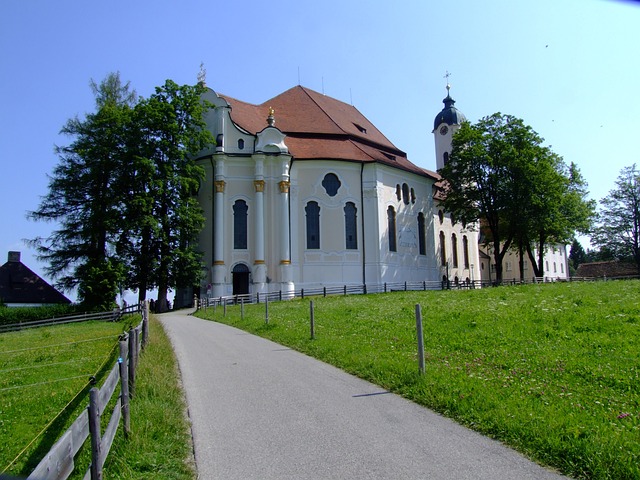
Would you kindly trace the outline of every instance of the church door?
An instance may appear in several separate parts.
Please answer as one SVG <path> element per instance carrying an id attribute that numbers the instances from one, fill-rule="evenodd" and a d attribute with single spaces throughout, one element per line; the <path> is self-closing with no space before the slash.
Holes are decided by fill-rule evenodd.
<path id="1" fill-rule="evenodd" d="M 250 272 L 248 267 L 244 264 L 237 264 L 232 271 L 233 295 L 240 295 L 249 294 L 249 278 Z"/>

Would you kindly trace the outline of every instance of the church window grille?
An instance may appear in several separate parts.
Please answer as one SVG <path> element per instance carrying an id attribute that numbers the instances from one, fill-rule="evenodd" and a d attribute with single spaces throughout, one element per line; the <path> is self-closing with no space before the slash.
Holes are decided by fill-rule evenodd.
<path id="1" fill-rule="evenodd" d="M 306 216 L 306 227 L 307 245 L 307 249 L 320 249 L 320 217 L 319 219 L 320 208 L 317 202 L 312 201 L 307 203 L 305 208 Z"/>
<path id="2" fill-rule="evenodd" d="M 468 238 L 465 234 L 465 236 L 463 236 L 463 250 L 464 264 L 464 268 L 468 269 L 470 265 L 469 260 L 469 245 Z"/>
<path id="3" fill-rule="evenodd" d="M 441 266 L 446 266 L 446 251 L 445 240 L 445 236 L 444 232 L 441 231 L 439 235 L 439 240 L 440 246 L 439 244 Z"/>
<path id="4" fill-rule="evenodd" d="M 448 152 L 444 152 L 443 157 L 443 164 L 446 165 L 448 164 L 449 160 L 449 154 Z"/>
<path id="5" fill-rule="evenodd" d="M 357 210 L 355 204 L 352 202 L 347 202 L 344 208 L 345 218 L 345 231 L 346 249 L 357 249 Z"/>
<path id="6" fill-rule="evenodd" d="M 234 249 L 247 249 L 247 239 L 248 235 L 247 226 L 247 218 L 248 206 L 244 200 L 238 200 L 233 204 L 234 226 Z"/>
<path id="7" fill-rule="evenodd" d="M 419 251 L 419 255 L 426 255 L 426 239 L 425 216 L 421 211 L 418 215 L 418 229 Z"/>
<path id="8" fill-rule="evenodd" d="M 327 194 L 331 197 L 335 196 L 341 186 L 341 183 L 338 177 L 333 173 L 329 173 L 325 175 L 325 176 L 322 182 L 322 186 L 323 186 Z"/>
<path id="9" fill-rule="evenodd" d="M 452 259 L 453 267 L 456 268 L 458 267 L 458 259 L 457 240 L 457 236 L 453 233 L 451 238 L 452 248 Z"/>
<path id="10" fill-rule="evenodd" d="M 387 211 L 388 221 L 389 248 L 389 252 L 397 252 L 396 231 L 396 213 L 393 207 L 389 206 Z"/>

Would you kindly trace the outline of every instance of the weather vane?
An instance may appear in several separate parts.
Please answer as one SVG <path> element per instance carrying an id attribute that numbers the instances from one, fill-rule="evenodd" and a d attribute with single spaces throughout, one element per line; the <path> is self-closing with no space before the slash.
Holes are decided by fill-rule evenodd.
<path id="1" fill-rule="evenodd" d="M 202 61 L 200 65 L 200 70 L 197 76 L 197 77 L 198 84 L 202 84 L 200 85 L 206 86 L 206 69 L 204 68 L 204 64 Z"/>
<path id="2" fill-rule="evenodd" d="M 446 78 L 447 82 L 446 87 L 448 92 L 450 90 L 449 77 L 451 76 L 450 71 L 449 73 L 447 69 L 445 75 L 443 78 Z"/>

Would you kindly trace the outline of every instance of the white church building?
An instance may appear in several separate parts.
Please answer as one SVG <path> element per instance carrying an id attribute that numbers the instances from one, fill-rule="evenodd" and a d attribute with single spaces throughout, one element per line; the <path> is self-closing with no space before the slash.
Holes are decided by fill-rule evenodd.
<path id="1" fill-rule="evenodd" d="M 296 86 L 257 106 L 207 90 L 203 97 L 213 105 L 205 120 L 217 143 L 197 159 L 206 175 L 199 191 L 199 201 L 205 213 L 206 223 L 198 241 L 207 267 L 201 288 L 201 295 L 222 296 L 280 291 L 286 294 L 305 288 L 404 282 L 440 282 L 447 279 L 452 285 L 489 278 L 490 260 L 478 249 L 478 231 L 464 228 L 439 208 L 439 174 L 417 166 L 353 106 L 301 86 Z M 451 137 L 465 117 L 454 107 L 454 102 L 448 94 L 442 110 L 435 118 L 434 131 L 437 169 L 444 165 L 451 151 Z"/>

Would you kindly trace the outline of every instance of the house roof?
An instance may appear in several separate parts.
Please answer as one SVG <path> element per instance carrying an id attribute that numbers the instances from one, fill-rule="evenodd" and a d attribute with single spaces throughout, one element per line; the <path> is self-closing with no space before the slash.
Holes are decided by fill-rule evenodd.
<path id="1" fill-rule="evenodd" d="M 638 276 L 639 274 L 637 266 L 633 263 L 616 261 L 604 261 L 598 262 L 584 263 L 578 266 L 575 276 L 578 277 L 611 277 L 609 278 L 619 277 Z"/>
<path id="2" fill-rule="evenodd" d="M 399 149 L 390 141 L 363 115 L 353 106 L 301 86 L 296 86 L 259 105 L 254 105 L 223 95 L 218 95 L 228 102 L 231 107 L 231 118 L 239 127 L 254 134 L 263 130 L 266 126 L 266 120 L 270 107 L 275 110 L 276 127 L 287 135 L 286 142 L 290 152 L 296 160 L 306 160 L 327 159 L 351 161 L 362 163 L 378 162 L 424 176 L 435 178 L 434 173 L 417 166 L 408 160 L 405 153 Z"/>
<path id="3" fill-rule="evenodd" d="M 71 303 L 71 301 L 31 270 L 18 260 L 10 260 L 0 267 L 0 300 L 2 303 L 9 304 L 17 303 L 22 304 L 50 304 Z"/>

